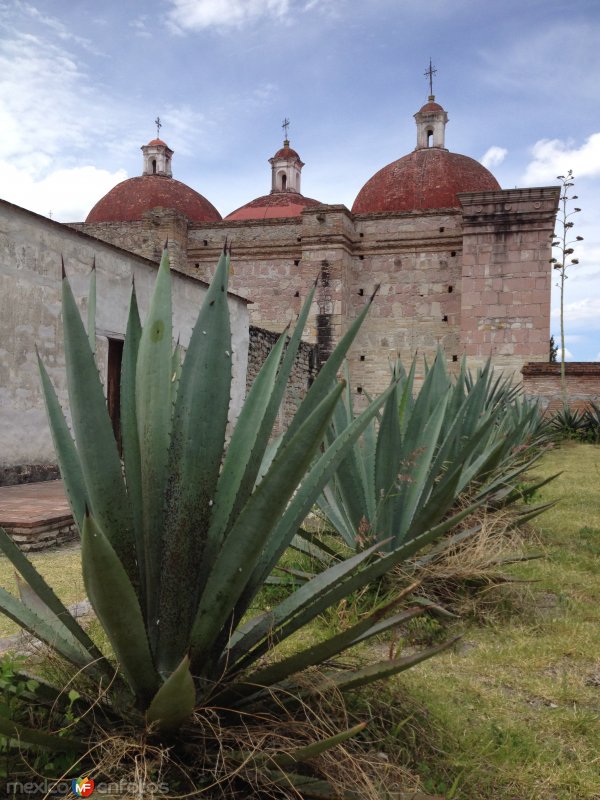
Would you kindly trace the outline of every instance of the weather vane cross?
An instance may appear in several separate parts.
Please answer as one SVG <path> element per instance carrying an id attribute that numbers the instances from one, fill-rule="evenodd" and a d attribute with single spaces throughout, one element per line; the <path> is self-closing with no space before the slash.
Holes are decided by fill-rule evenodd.
<path id="1" fill-rule="evenodd" d="M 287 117 L 283 119 L 282 127 L 284 131 L 284 136 L 285 140 L 288 140 L 288 130 L 290 123 L 289 119 Z"/>
<path id="2" fill-rule="evenodd" d="M 437 73 L 437 69 L 433 68 L 432 60 L 430 56 L 429 67 L 424 74 L 429 80 L 430 92 L 430 96 L 433 96 L 433 76 Z"/>
<path id="3" fill-rule="evenodd" d="M 160 129 L 162 126 L 162 124 L 159 116 L 158 115 L 154 122 L 156 126 L 157 130 L 157 138 L 160 138 Z"/>

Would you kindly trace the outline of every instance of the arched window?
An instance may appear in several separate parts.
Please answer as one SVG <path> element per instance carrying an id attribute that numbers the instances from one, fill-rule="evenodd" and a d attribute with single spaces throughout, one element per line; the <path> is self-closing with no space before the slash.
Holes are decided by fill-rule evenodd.
<path id="1" fill-rule="evenodd" d="M 157 168 L 157 166 L 156 159 L 153 159 L 152 162 L 152 166 L 153 174 L 156 174 Z"/>
<path id="2" fill-rule="evenodd" d="M 287 181 L 287 177 L 285 173 L 281 173 L 281 190 L 284 191 L 286 190 Z"/>
<path id="3" fill-rule="evenodd" d="M 427 147 L 432 147 L 433 130 L 428 128 L 427 133 Z"/>

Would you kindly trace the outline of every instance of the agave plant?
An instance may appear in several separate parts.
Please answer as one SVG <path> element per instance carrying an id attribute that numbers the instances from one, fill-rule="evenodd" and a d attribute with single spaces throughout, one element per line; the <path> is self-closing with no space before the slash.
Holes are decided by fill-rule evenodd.
<path id="1" fill-rule="evenodd" d="M 388 541 L 387 548 L 392 551 L 445 520 L 448 528 L 452 527 L 458 497 L 469 489 L 471 503 L 504 503 L 517 498 L 512 491 L 518 478 L 542 454 L 538 446 L 546 440 L 537 405 L 518 397 L 518 390 L 505 379 L 495 378 L 490 361 L 475 377 L 469 373 L 464 361 L 456 378 L 450 379 L 441 350 L 430 367 L 426 364 L 424 383 L 413 399 L 416 357 L 408 374 L 397 363 L 379 424 L 373 419 L 335 472 L 317 501 L 322 512 L 352 550 L 356 551 L 375 542 Z M 342 401 L 336 408 L 327 435 L 328 443 L 341 435 L 356 419 L 351 394 L 347 388 Z M 327 558 L 312 539 L 309 551 Z M 530 518 L 541 509 L 528 510 L 525 518 Z M 540 486 L 531 486 L 531 493 Z"/>
<path id="2" fill-rule="evenodd" d="M 553 414 L 550 420 L 550 428 L 558 438 L 568 438 L 572 439 L 579 438 L 585 438 L 586 420 L 586 416 L 583 410 L 571 408 L 568 404 L 565 404 Z"/>
<path id="3" fill-rule="evenodd" d="M 589 405 L 586 409 L 584 416 L 586 435 L 587 440 L 594 443 L 600 443 L 600 404 L 592 402 Z"/>
<path id="4" fill-rule="evenodd" d="M 393 548 L 381 541 L 331 566 L 274 607 L 258 613 L 252 609 L 257 596 L 319 494 L 386 402 L 382 427 L 389 426 L 390 398 L 399 396 L 396 383 L 334 436 L 327 432 L 345 386 L 334 379 L 370 304 L 366 305 L 314 381 L 285 434 L 270 448 L 269 440 L 315 291 L 309 292 L 292 336 L 281 335 L 251 387 L 229 441 L 227 432 L 232 366 L 227 294 L 230 255 L 224 250 L 183 358 L 172 340 L 170 267 L 165 248 L 145 325 L 141 325 L 134 288 L 131 298 L 122 365 L 121 400 L 122 458 L 115 440 L 94 355 L 93 311 L 86 331 L 65 274 L 62 283 L 65 350 L 72 435 L 42 361 L 39 365 L 52 433 L 71 508 L 81 534 L 83 583 L 107 641 L 99 646 L 70 613 L 5 532 L 0 530 L 0 547 L 20 575 L 20 599 L 0 588 L 0 610 L 71 663 L 84 678 L 79 703 L 93 700 L 94 714 L 81 713 L 69 734 L 34 729 L 0 714 L 0 733 L 23 746 L 48 747 L 80 754 L 96 744 L 102 729 L 146 732 L 158 740 L 193 743 L 203 734 L 203 753 L 217 747 L 226 730 L 250 713 L 279 717 L 282 708 L 310 702 L 321 690 L 345 692 L 406 669 L 439 651 L 449 643 L 407 656 L 342 670 L 334 662 L 335 656 L 427 610 L 426 606 L 401 607 L 400 599 L 380 605 L 349 628 L 312 645 L 296 635 L 296 647 L 278 648 L 279 643 L 305 630 L 316 617 L 441 535 L 448 526 L 420 527 L 420 534 Z M 357 732 L 352 726 L 261 762 L 261 753 L 239 753 L 240 764 L 253 766 L 254 776 L 270 776 L 273 785 L 298 786 L 296 796 L 324 790 L 317 776 L 299 775 L 296 767 Z M 31 683 L 31 703 L 61 708 L 62 688 L 40 679 Z M 212 737 L 193 721 L 209 707 L 219 732 Z M 317 667 L 322 671 L 307 681 L 302 672 Z M 439 425 L 439 409 L 432 427 Z"/>

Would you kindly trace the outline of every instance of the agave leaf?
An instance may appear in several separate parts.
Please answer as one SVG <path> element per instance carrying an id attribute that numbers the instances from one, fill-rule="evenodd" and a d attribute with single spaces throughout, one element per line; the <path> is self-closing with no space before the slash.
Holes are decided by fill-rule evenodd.
<path id="1" fill-rule="evenodd" d="M 270 760 L 280 767 L 287 767 L 306 762 L 316 757 L 327 750 L 344 742 L 362 732 L 368 724 L 364 722 L 356 725 L 351 728 L 334 735 L 297 749 L 289 753 L 285 753 L 276 755 Z"/>
<path id="2" fill-rule="evenodd" d="M 281 785 L 287 788 L 292 787 L 303 800 L 363 800 L 363 796 L 351 790 L 342 790 L 335 788 L 327 781 L 307 775 L 273 770 L 263 767 L 263 772 L 271 784 Z"/>
<path id="3" fill-rule="evenodd" d="M 81 531 L 86 504 L 89 504 L 86 487 L 79 456 L 53 385 L 50 380 L 44 365 L 36 348 L 36 352 L 43 393 L 53 441 L 72 514 L 79 529 Z"/>
<path id="4" fill-rule="evenodd" d="M 385 541 L 377 544 L 357 555 L 331 567 L 318 575 L 269 612 L 250 621 L 232 636 L 231 649 L 227 653 L 227 663 L 242 668 L 255 661 L 274 645 L 303 627 L 323 611 L 384 574 L 451 529 L 481 505 L 482 500 L 464 509 L 423 534 L 407 541 L 391 552 L 373 559 L 374 552 L 386 545 Z"/>
<path id="5" fill-rule="evenodd" d="M 429 418 L 424 427 L 423 432 L 424 447 L 420 453 L 413 453 L 417 463 L 410 473 L 410 482 L 402 484 L 403 490 L 400 494 L 402 507 L 399 514 L 395 517 L 394 546 L 400 544 L 407 534 L 410 524 L 419 505 L 423 500 L 428 487 L 429 468 L 435 452 L 448 400 L 447 391 L 440 399 L 435 408 L 431 410 Z M 429 375 L 435 374 L 433 367 Z"/>
<path id="6" fill-rule="evenodd" d="M 350 529 L 352 540 L 356 537 L 356 533 L 361 523 L 372 494 L 369 490 L 369 486 L 365 481 L 365 471 L 360 469 L 363 462 L 361 456 L 358 442 L 348 453 L 336 470 L 336 490 L 343 496 L 344 520 Z M 348 361 L 344 364 L 345 369 L 346 389 L 344 393 L 344 402 L 338 404 L 333 417 L 331 428 L 326 439 L 330 445 L 352 422 L 354 418 Z M 371 521 L 374 517 L 368 517 Z"/>
<path id="7" fill-rule="evenodd" d="M 347 545 L 352 549 L 356 549 L 356 538 L 357 530 L 353 525 L 346 513 L 347 509 L 346 505 L 335 490 L 340 489 L 341 482 L 340 477 L 337 473 L 328 485 L 324 487 L 322 492 L 316 501 L 319 507 L 332 526 L 342 537 Z"/>
<path id="8" fill-rule="evenodd" d="M 538 516 L 545 511 L 554 506 L 560 501 L 556 500 L 538 506 L 530 510 L 522 512 L 518 515 L 517 522 L 518 525 L 522 525 Z"/>
<path id="9" fill-rule="evenodd" d="M 230 518 L 233 514 L 238 496 L 245 494 L 247 500 L 247 487 L 245 492 L 240 492 L 240 488 L 246 474 L 253 450 L 255 449 L 261 428 L 275 384 L 281 358 L 286 339 L 285 331 L 272 349 L 251 386 L 239 416 L 228 448 L 219 480 L 209 537 L 213 539 L 216 545 L 222 541 Z M 254 485 L 256 474 L 251 477 L 250 491 Z"/>
<path id="10" fill-rule="evenodd" d="M 370 664 L 358 670 L 327 674 L 324 683 L 317 682 L 310 687 L 310 693 L 324 690 L 333 683 L 339 691 L 346 692 L 355 690 L 376 681 L 390 677 L 412 667 L 453 646 L 462 637 L 458 636 L 445 642 L 412 655 Z"/>
<path id="11" fill-rule="evenodd" d="M 88 298 L 88 319 L 87 330 L 91 353 L 95 356 L 96 352 L 96 292 L 97 286 L 95 256 L 94 258 L 90 276 L 90 280 Z"/>
<path id="12" fill-rule="evenodd" d="M 58 735 L 44 732 L 24 726 L 0 714 L 0 734 L 15 742 L 19 747 L 32 745 L 36 747 L 41 747 L 48 748 L 56 752 L 81 753 L 87 751 L 87 744 L 83 742 Z"/>
<path id="13" fill-rule="evenodd" d="M 414 617 L 424 615 L 428 610 L 424 607 L 413 607 L 390 617 L 385 618 L 400 601 L 394 601 L 384 605 L 349 628 L 316 644 L 310 646 L 244 677 L 244 681 L 241 685 L 235 686 L 225 700 L 219 697 L 220 702 L 226 702 L 248 693 L 246 687 L 255 692 L 257 687 L 269 687 L 311 666 L 322 664 L 328 660 L 361 642 L 408 621 Z"/>
<path id="14" fill-rule="evenodd" d="M 41 617 L 4 589 L 0 587 L 0 611 L 36 638 L 44 642 L 70 662 L 81 668 L 89 667 L 94 664 L 94 659 L 70 633 L 58 618 L 54 623 L 48 621 L 47 616 Z"/>
<path id="15" fill-rule="evenodd" d="M 380 545 L 378 543 L 360 553 L 333 565 L 323 572 L 319 573 L 310 581 L 269 611 L 250 620 L 239 628 L 232 634 L 228 648 L 223 656 L 223 665 L 228 664 L 240 669 L 244 668 L 255 661 L 272 645 L 301 627 L 335 602 L 335 598 L 330 602 L 330 596 L 343 581 L 346 576 L 355 572 L 361 564 L 373 558 Z"/>
<path id="16" fill-rule="evenodd" d="M 173 406 L 175 406 L 177 397 L 182 368 L 182 361 L 184 353 L 183 349 L 178 341 L 173 351 L 171 367 L 171 402 Z"/>
<path id="17" fill-rule="evenodd" d="M 139 343 L 135 379 L 135 397 L 140 459 L 142 511 L 145 561 L 144 565 L 146 606 L 145 613 L 150 640 L 153 644 L 158 634 L 159 604 L 162 567 L 162 539 L 165 526 L 165 497 L 171 428 L 172 305 L 171 300 L 171 279 L 168 253 L 165 247 L 161 258 L 154 290 Z"/>
<path id="18" fill-rule="evenodd" d="M 121 463 L 96 363 L 68 280 L 64 277 L 62 283 L 65 352 L 70 406 L 76 443 L 91 510 L 111 542 L 132 581 L 137 585 L 137 570 L 135 562 L 135 546 L 131 513 L 123 480 Z"/>
<path id="19" fill-rule="evenodd" d="M 323 487 L 352 445 L 376 414 L 378 409 L 395 387 L 390 386 L 381 396 L 371 403 L 369 407 L 340 434 L 310 468 L 287 507 L 275 525 L 272 532 L 266 542 L 262 553 L 236 608 L 236 618 L 240 619 L 259 589 L 275 566 L 313 505 Z"/>
<path id="20" fill-rule="evenodd" d="M 321 442 L 330 417 L 343 389 L 343 384 L 336 386 L 298 429 L 296 435 L 280 447 L 267 474 L 251 497 L 239 516 L 215 561 L 199 606 L 191 637 L 192 665 L 194 669 L 202 667 L 207 652 L 226 621 L 242 592 L 269 535 L 303 476 Z"/>
<path id="21" fill-rule="evenodd" d="M 113 548 L 93 517 L 87 515 L 84 520 L 82 535 L 82 564 L 84 583 L 92 606 L 110 641 L 125 677 L 140 703 L 144 705 L 154 696 L 159 687 L 160 682 L 152 662 L 147 634 L 138 599 L 125 570 Z"/>
<path id="22" fill-rule="evenodd" d="M 375 531 L 381 539 L 394 534 L 394 511 L 395 503 L 392 495 L 397 493 L 396 485 L 399 469 L 399 455 L 401 451 L 401 433 L 398 409 L 398 398 L 395 391 L 389 395 L 384 408 L 383 415 L 376 447 L 374 484 L 377 513 L 376 519 L 370 520 L 376 527 Z"/>
<path id="23" fill-rule="evenodd" d="M 191 716 L 195 703 L 195 688 L 193 678 L 190 671 L 190 662 L 189 657 L 185 656 L 179 665 L 162 685 L 152 700 L 146 713 L 147 723 L 155 723 L 159 731 L 167 733 L 173 733 Z"/>
<path id="24" fill-rule="evenodd" d="M 225 440 L 232 374 L 231 339 L 227 293 L 229 257 L 223 252 L 193 330 L 182 368 L 174 414 L 168 466 L 167 507 L 164 542 L 160 566 L 162 576 L 157 653 L 159 671 L 167 675 L 177 666 L 187 649 L 190 632 L 212 558 L 208 549 L 208 533 Z"/>
<path id="25" fill-rule="evenodd" d="M 290 424 L 284 436 L 284 442 L 294 436 L 297 430 L 327 395 L 330 390 L 331 385 L 335 382 L 337 373 L 341 367 L 346 354 L 369 310 L 379 286 L 373 294 L 341 339 L 333 352 L 321 368 Z"/>
<path id="26" fill-rule="evenodd" d="M 293 367 L 316 288 L 314 285 L 306 298 L 286 347 L 276 379 L 269 396 L 264 398 L 265 412 L 259 426 L 253 447 L 231 511 L 229 519 L 235 518 L 248 499 L 255 485 L 261 481 L 283 439 L 283 434 L 270 443 L 273 426 L 287 387 L 289 376 Z M 241 420 L 237 421 L 234 437 L 240 427 Z M 219 488 L 225 479 L 221 477 Z M 266 364 L 262 367 L 267 370 Z M 254 383 L 258 381 L 258 376 Z"/>
<path id="27" fill-rule="evenodd" d="M 22 577 L 26 583 L 45 606 L 55 615 L 60 626 L 66 628 L 73 637 L 77 640 L 83 651 L 87 653 L 89 660 L 97 659 L 104 668 L 109 667 L 99 650 L 85 631 L 79 624 L 21 550 L 12 540 L 5 530 L 0 527 L 0 550 L 9 560 Z"/>
<path id="28" fill-rule="evenodd" d="M 122 453 L 127 491 L 132 510 L 136 555 L 140 586 L 140 593 L 142 609 L 146 610 L 146 588 L 142 486 L 140 451 L 136 407 L 136 369 L 139 347 L 142 331 L 134 282 L 131 293 L 121 368 L 120 413 Z"/>

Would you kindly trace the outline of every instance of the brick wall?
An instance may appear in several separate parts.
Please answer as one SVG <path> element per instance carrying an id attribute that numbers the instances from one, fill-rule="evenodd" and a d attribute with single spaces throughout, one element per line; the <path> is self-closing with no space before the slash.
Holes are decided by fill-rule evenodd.
<path id="1" fill-rule="evenodd" d="M 285 394 L 276 425 L 276 434 L 282 431 L 289 423 L 316 374 L 317 368 L 317 361 L 315 347 L 305 342 L 301 342 L 294 366 L 290 376 Z M 249 389 L 262 365 L 280 336 L 274 332 L 250 326 L 250 338 L 248 358 L 247 381 L 247 389 Z"/>
<path id="2" fill-rule="evenodd" d="M 539 398 L 543 409 L 548 413 L 563 406 L 559 363 L 541 363 L 527 363 L 522 369 L 523 385 L 526 396 L 534 398 Z M 569 403 L 574 408 L 585 408 L 590 401 L 600 403 L 600 362 L 571 362 L 565 364 L 565 370 Z"/>

